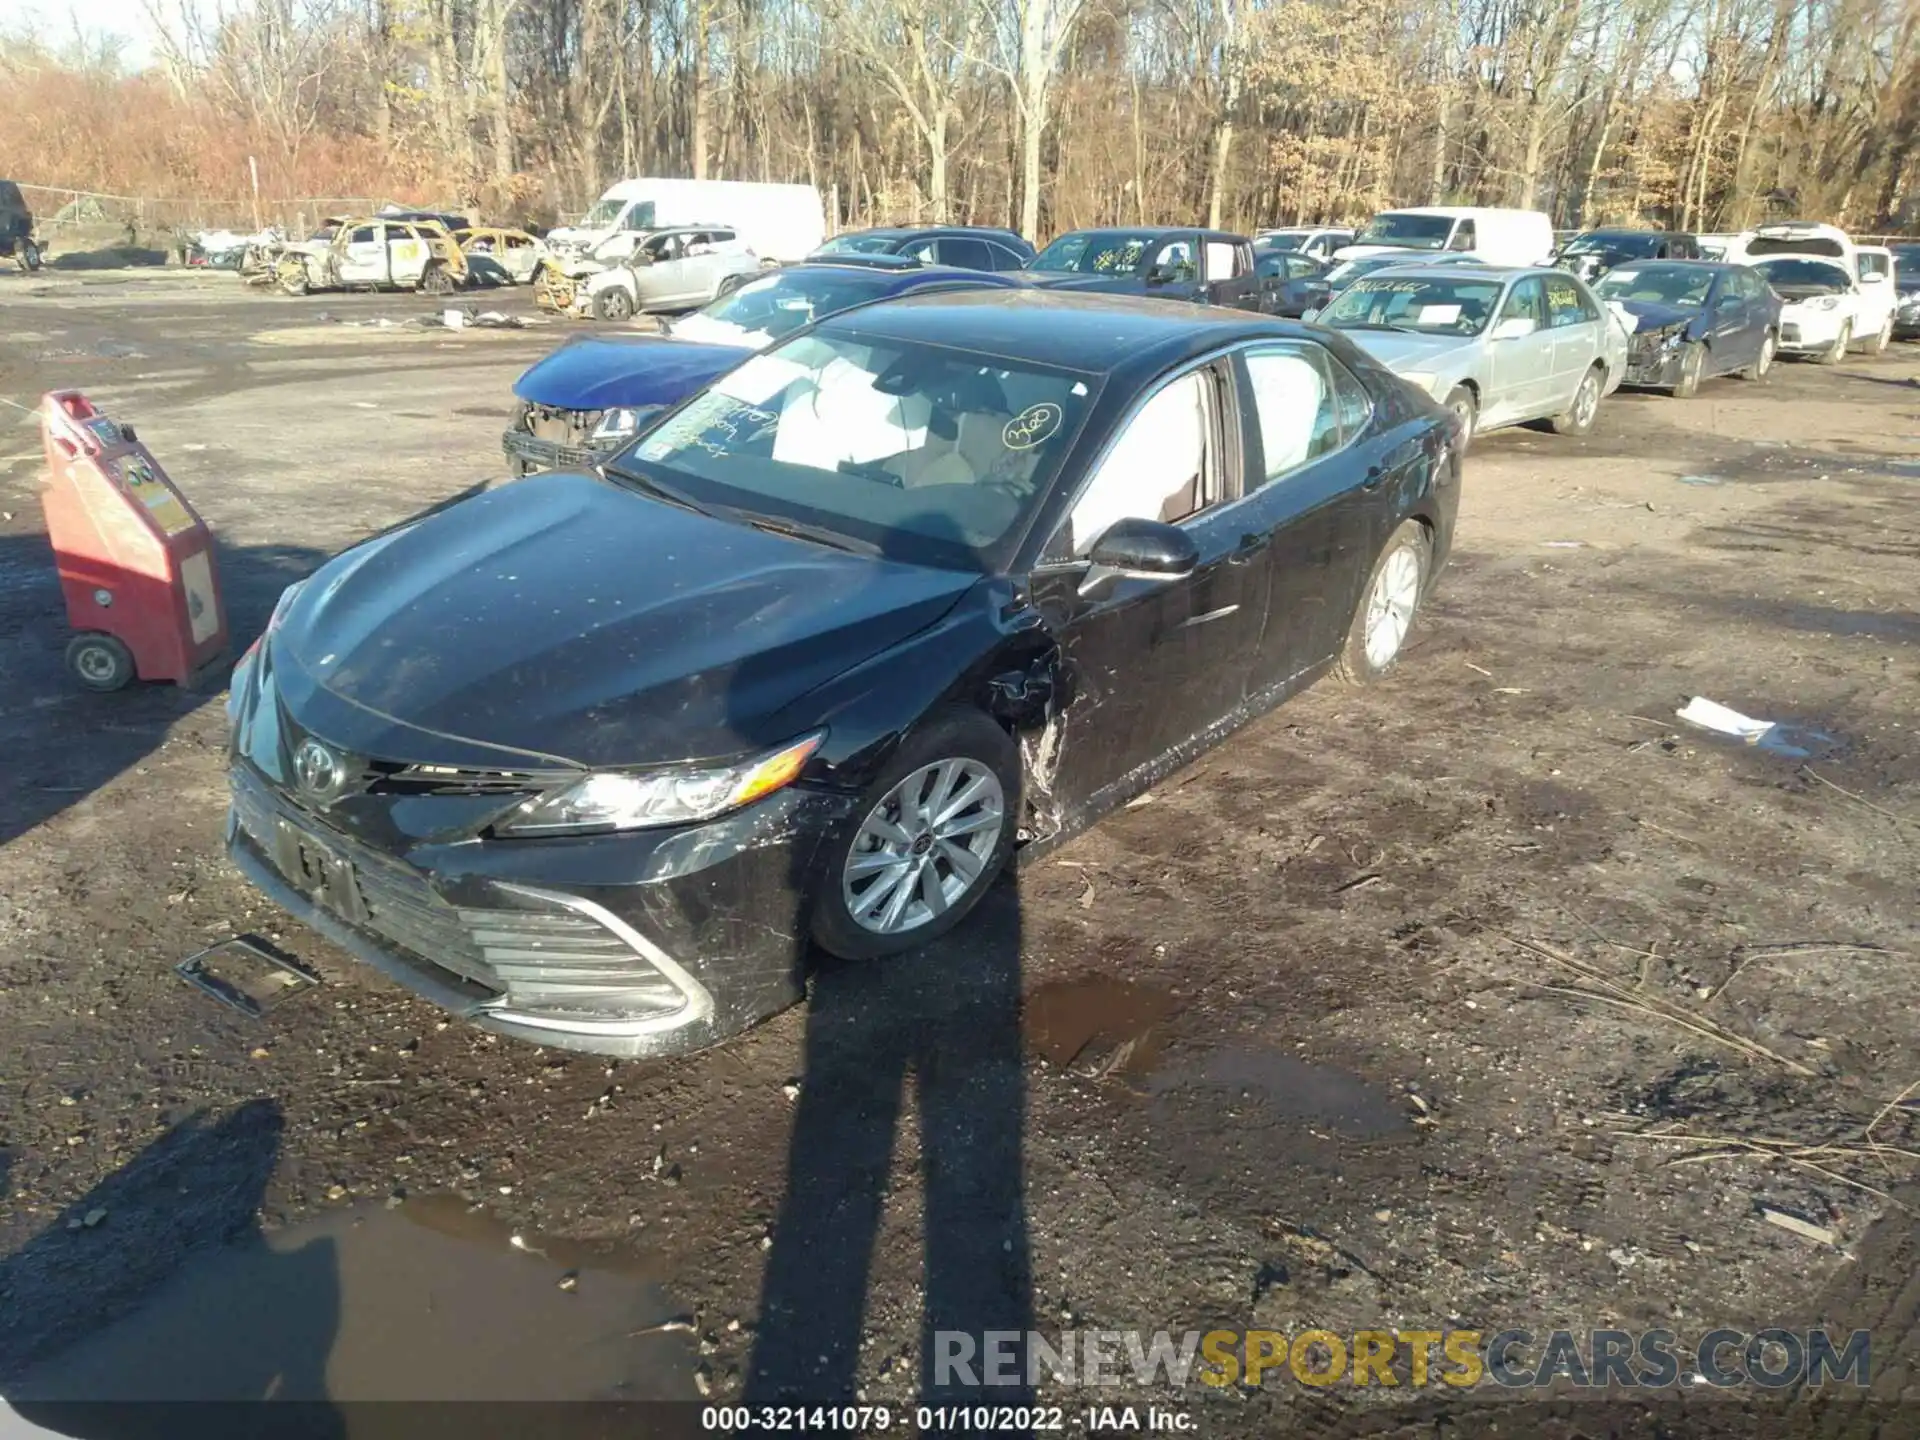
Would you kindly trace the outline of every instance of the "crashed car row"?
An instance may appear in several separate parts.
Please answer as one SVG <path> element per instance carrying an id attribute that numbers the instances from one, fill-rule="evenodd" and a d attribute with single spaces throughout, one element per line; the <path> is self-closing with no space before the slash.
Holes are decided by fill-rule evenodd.
<path id="1" fill-rule="evenodd" d="M 1042 854 L 1323 675 L 1363 684 L 1389 672 L 1448 558 L 1468 437 L 1535 417 L 1583 432 L 1605 393 L 1637 374 L 1681 390 L 1726 367 L 1764 374 L 1772 349 L 1738 350 L 1709 328 L 1697 363 L 1628 335 L 1627 316 L 1661 336 L 1693 313 L 1766 339 L 1780 328 L 1781 301 L 1743 266 L 1683 260 L 1617 264 L 1592 287 L 1566 269 L 1439 255 L 1354 277 L 1309 324 L 1269 315 L 1241 280 L 1248 242 L 1196 230 L 1077 232 L 1012 271 L 961 268 L 876 243 L 751 277 L 664 335 L 598 333 L 562 347 L 523 375 L 506 453 L 518 470 L 543 470 L 365 541 L 287 591 L 232 681 L 230 855 L 264 893 L 360 958 L 481 1027 L 542 1044 L 625 1056 L 686 1052 L 734 1034 L 802 996 L 811 946 L 851 959 L 879 959 L 961 924 L 1015 853 Z M 1142 303 L 1165 290 L 1197 303 Z"/>

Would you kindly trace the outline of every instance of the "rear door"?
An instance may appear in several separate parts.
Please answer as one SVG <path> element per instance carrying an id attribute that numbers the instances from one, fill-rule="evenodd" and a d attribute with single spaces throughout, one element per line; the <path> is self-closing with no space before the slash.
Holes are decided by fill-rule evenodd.
<path id="1" fill-rule="evenodd" d="M 1490 383 L 1487 394 L 1482 398 L 1481 425 L 1506 424 L 1558 411 L 1550 399 L 1554 383 L 1554 339 L 1548 326 L 1544 290 L 1540 276 L 1527 276 L 1510 287 L 1494 324 L 1496 329 L 1507 321 L 1529 320 L 1533 327 L 1527 335 L 1504 339 L 1490 337 L 1488 344 Z"/>
<path id="2" fill-rule="evenodd" d="M 941 264 L 970 270 L 987 271 L 999 268 L 986 242 L 973 237 L 947 236 L 938 240 L 935 251 Z"/>
<path id="3" fill-rule="evenodd" d="M 1549 324 L 1553 340 L 1551 407 L 1542 413 L 1556 414 L 1570 403 L 1585 374 L 1596 359 L 1605 357 L 1603 314 L 1570 276 L 1558 272 L 1541 278 L 1545 291 Z"/>
<path id="4" fill-rule="evenodd" d="M 1305 341 L 1267 341 L 1244 348 L 1238 358 L 1250 421 L 1246 438 L 1248 496 L 1229 511 L 1242 532 L 1242 551 L 1259 542 L 1269 571 L 1267 619 L 1247 690 L 1263 704 L 1274 703 L 1300 687 L 1338 650 L 1350 624 L 1361 586 L 1383 539 L 1392 470 L 1407 463 L 1407 455 L 1386 456 L 1386 444 L 1367 436 L 1374 404 L 1363 383 L 1324 347 Z"/>
<path id="5" fill-rule="evenodd" d="M 1143 398 L 1079 494 L 1032 577 L 1033 598 L 1065 652 L 1071 693 L 1054 784 L 1067 809 L 1103 809 L 1141 770 L 1229 715 L 1244 695 L 1264 624 L 1269 574 L 1262 540 L 1249 537 L 1239 506 L 1242 429 L 1238 392 L 1225 362 L 1209 362 L 1173 376 Z M 1177 581 L 1090 575 L 1085 559 L 1096 541 L 1114 521 L 1132 516 L 1180 525 L 1195 541 L 1200 561 L 1192 574 Z"/>
<path id="6" fill-rule="evenodd" d="M 1708 373 L 1721 373 L 1745 366 L 1755 358 L 1764 331 L 1751 297 L 1738 274 L 1728 271 L 1719 276 L 1710 295 L 1708 312 L 1709 340 Z"/>
<path id="7" fill-rule="evenodd" d="M 430 258 L 430 246 L 424 234 L 411 224 L 387 224 L 386 229 L 386 245 L 389 278 L 394 285 L 412 286 L 420 279 Z"/>

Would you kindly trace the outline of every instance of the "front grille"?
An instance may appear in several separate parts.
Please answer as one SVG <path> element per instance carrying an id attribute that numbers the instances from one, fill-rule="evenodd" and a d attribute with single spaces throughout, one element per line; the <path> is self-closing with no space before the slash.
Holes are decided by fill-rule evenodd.
<path id="1" fill-rule="evenodd" d="M 530 466 L 543 469 L 590 468 L 604 459 L 604 453 L 586 446 L 561 444 L 514 431 L 503 434 L 503 451 L 508 457 L 524 461 Z"/>
<path id="2" fill-rule="evenodd" d="M 650 1014 L 668 1015 L 688 1007 L 691 998 L 624 935 L 595 917 L 604 912 L 512 886 L 513 908 L 455 906 L 439 894 L 424 874 L 397 858 L 374 851 L 303 813 L 279 804 L 262 780 L 241 764 L 230 773 L 233 804 L 239 826 L 268 865 L 279 871 L 277 832 L 280 822 L 287 822 L 350 862 L 365 911 L 364 920 L 335 911 L 324 898 L 308 895 L 313 902 L 381 944 L 451 974 L 491 996 L 505 995 L 512 1008 L 555 1016 L 642 1018 Z M 478 777 L 506 772 L 464 772 Z M 301 882 L 280 872 L 298 890 Z"/>
<path id="3" fill-rule="evenodd" d="M 372 761 L 366 792 L 375 795 L 415 796 L 490 795 L 509 797 L 534 794 L 573 777 L 576 772 L 558 771 L 486 769 L 451 766 Z"/>

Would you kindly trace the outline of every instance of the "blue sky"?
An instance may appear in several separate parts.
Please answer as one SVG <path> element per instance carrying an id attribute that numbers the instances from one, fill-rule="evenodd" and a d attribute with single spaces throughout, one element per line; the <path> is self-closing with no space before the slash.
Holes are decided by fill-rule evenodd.
<path id="1" fill-rule="evenodd" d="M 55 49 L 74 35 L 76 18 L 82 30 L 90 34 L 114 34 L 126 40 L 125 57 L 130 68 L 140 68 L 152 61 L 152 27 L 142 0 L 0 0 L 0 32 L 34 34 Z"/>

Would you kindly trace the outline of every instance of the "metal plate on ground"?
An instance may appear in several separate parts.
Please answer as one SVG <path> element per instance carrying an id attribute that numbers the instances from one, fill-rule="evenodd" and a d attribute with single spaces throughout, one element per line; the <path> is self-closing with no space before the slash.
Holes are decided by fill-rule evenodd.
<path id="1" fill-rule="evenodd" d="M 242 936 L 214 945 L 177 964 L 176 972 L 191 985 L 256 1020 L 290 996 L 319 984 L 321 977 L 258 937 Z"/>

